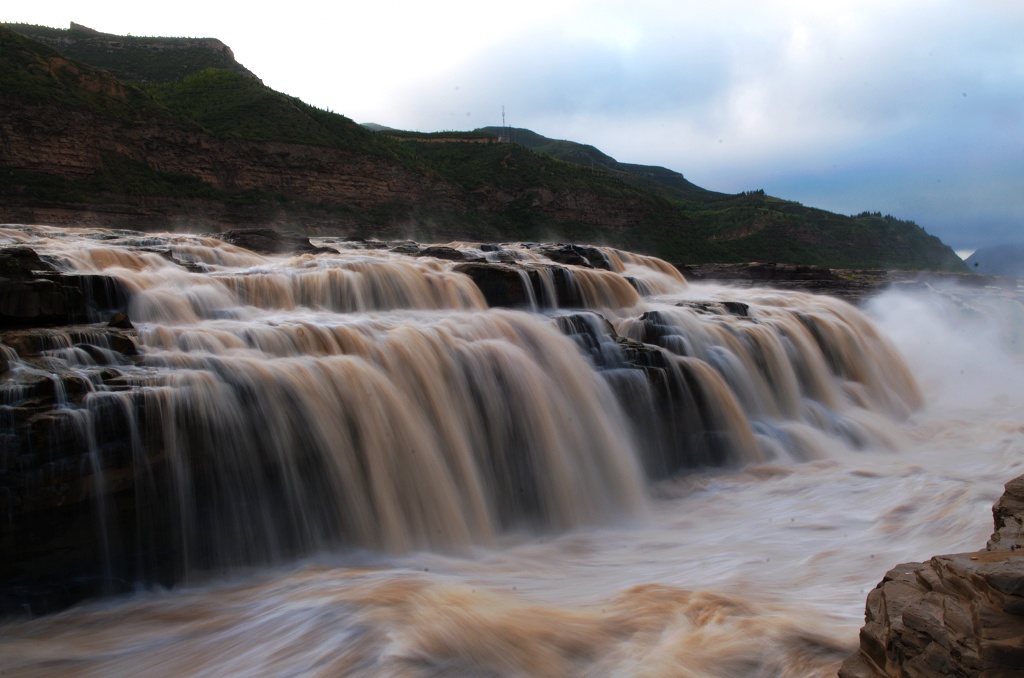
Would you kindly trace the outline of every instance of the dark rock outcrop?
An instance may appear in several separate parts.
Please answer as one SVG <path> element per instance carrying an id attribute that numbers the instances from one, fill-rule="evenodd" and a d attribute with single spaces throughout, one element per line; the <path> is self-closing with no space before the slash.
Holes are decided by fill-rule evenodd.
<path id="1" fill-rule="evenodd" d="M 1004 493 L 993 507 L 993 513 L 995 530 L 986 547 L 988 551 L 1009 550 L 1015 550 L 1024 548 L 1024 476 L 1020 476 L 1006 484 Z"/>
<path id="2" fill-rule="evenodd" d="M 568 267 L 560 265 L 531 264 L 525 266 L 503 263 L 487 263 L 475 261 L 455 265 L 454 270 L 469 276 L 481 291 L 490 307 L 551 309 L 549 308 L 577 308 L 582 306 L 582 293 L 572 272 Z"/>
<path id="3" fill-rule="evenodd" d="M 0 517 L 0 600 L 0 615 L 18 612 L 40 613 L 60 609 L 87 597 L 131 590 L 131 580 L 122 564 L 106 560 L 105 551 L 113 546 L 96 540 L 96 522 L 126 522 L 117 532 L 130 540 L 138 536 L 133 520 L 140 510 L 133 492 L 124 492 L 138 480 L 134 464 L 138 453 L 145 452 L 153 465 L 159 464 L 159 431 L 151 422 L 146 430 L 133 429 L 127 416 L 144 410 L 144 390 L 123 371 L 138 359 L 136 331 L 115 326 L 130 323 L 125 315 L 122 323 L 5 330 L 1 334 L 0 355 L 7 366 L 0 389 L 6 405 L 0 409 Z M 80 416 L 101 385 L 107 393 L 93 403 L 89 419 Z M 73 364 L 64 368 L 48 355 L 62 350 Z M 128 543 L 121 549 L 137 562 L 138 548 Z M 159 580 L 160 564 L 145 565 Z"/>
<path id="4" fill-rule="evenodd" d="M 572 244 L 565 244 L 559 243 L 554 245 L 543 245 L 538 247 L 539 251 L 553 261 L 562 264 L 582 266 L 588 268 L 598 268 L 611 271 L 611 266 L 605 254 L 595 247 Z"/>
<path id="5" fill-rule="evenodd" d="M 530 292 L 527 286 L 532 281 L 524 279 L 524 275 L 528 276 L 523 268 L 505 264 L 466 263 L 455 265 L 454 270 L 470 277 L 480 290 L 490 307 L 530 307 Z"/>
<path id="6" fill-rule="evenodd" d="M 307 237 L 296 233 L 280 231 L 268 228 L 250 228 L 246 229 L 235 229 L 219 234 L 221 240 L 263 255 L 335 253 L 333 249 L 314 246 Z"/>
<path id="7" fill-rule="evenodd" d="M 7 277 L 21 279 L 33 277 L 37 272 L 51 272 L 55 270 L 52 265 L 42 260 L 35 251 L 27 247 L 17 246 L 0 249 L 0 275 Z"/>
<path id="8" fill-rule="evenodd" d="M 993 509 L 996 530 L 984 551 L 932 557 L 928 562 L 902 564 L 889 571 L 867 598 L 865 624 L 860 633 L 860 649 L 844 662 L 838 676 L 842 678 L 926 677 L 949 676 L 1024 677 L 1024 550 L 1024 475 L 1006 484 L 1006 491 Z"/>
<path id="9" fill-rule="evenodd" d="M 431 257 L 450 261 L 469 262 L 480 262 L 484 259 L 474 254 L 464 252 L 455 248 L 448 246 L 428 246 L 416 252 L 415 256 Z"/>
<path id="10" fill-rule="evenodd" d="M 124 311 L 127 301 L 127 292 L 118 280 L 109 276 L 89 274 L 61 274 L 28 247 L 13 247 L 0 250 L 0 328 L 56 326 L 69 323 L 98 321 L 106 313 Z"/>

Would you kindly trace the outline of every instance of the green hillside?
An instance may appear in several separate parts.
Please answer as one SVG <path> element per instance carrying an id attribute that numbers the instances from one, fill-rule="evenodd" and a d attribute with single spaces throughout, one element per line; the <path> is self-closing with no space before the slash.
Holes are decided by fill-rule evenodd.
<path id="1" fill-rule="evenodd" d="M 165 114 L 159 105 L 135 88 L 125 85 L 107 73 L 81 68 L 57 50 L 0 27 L 0 98 L 16 97 L 21 104 L 56 105 L 72 110 L 93 112 L 100 115 L 124 118 L 143 116 L 158 117 Z"/>
<path id="2" fill-rule="evenodd" d="M 621 163 L 592 146 L 569 141 L 551 139 L 526 129 L 487 127 L 476 130 L 496 135 L 508 133 L 514 143 L 569 162 L 600 170 L 635 187 L 651 192 L 674 204 L 692 219 L 693 226 L 703 237 L 719 246 L 720 254 L 747 261 L 761 260 L 803 264 L 827 262 L 836 267 L 878 268 L 897 267 L 962 270 L 962 263 L 955 253 L 915 223 L 877 214 L 866 213 L 849 217 L 766 195 L 761 190 L 733 195 L 709 191 L 687 181 L 683 175 L 663 167 Z"/>
<path id="3" fill-rule="evenodd" d="M 171 82 L 142 85 L 142 90 L 158 103 L 220 137 L 228 137 L 253 141 L 276 141 L 346 148 L 357 147 L 364 150 L 378 145 L 372 134 L 347 118 L 315 108 L 296 98 L 281 94 L 248 77 L 234 71 L 209 68 Z"/>
<path id="4" fill-rule="evenodd" d="M 89 212 L 98 204 L 138 224 L 158 224 L 202 214 L 225 227 L 240 223 L 282 223 L 327 233 L 493 240 L 567 240 L 611 245 L 649 253 L 680 263 L 748 260 L 863 268 L 901 267 L 963 270 L 963 264 L 949 248 L 915 224 L 879 214 L 838 215 L 756 192 L 733 195 L 707 191 L 666 168 L 621 163 L 590 145 L 550 139 L 526 129 L 513 129 L 513 143 L 498 143 L 498 127 L 463 132 L 416 133 L 375 126 L 369 128 L 266 87 L 231 59 L 230 68 L 201 67 L 198 61 L 183 62 L 182 55 L 208 52 L 226 58 L 231 52 L 217 40 L 138 38 L 147 48 L 144 75 L 127 45 L 135 40 L 99 34 L 80 27 L 67 31 L 40 29 L 34 33 L 51 38 L 74 34 L 75 56 L 23 37 L 33 32 L 22 26 L 17 33 L 0 28 L 0 99 L 6 107 L 0 130 L 11 151 L 1 160 L 0 215 Z M 135 87 L 111 75 L 131 72 Z M 62 157 L 74 157 L 76 166 L 62 166 Z"/>
<path id="5" fill-rule="evenodd" d="M 497 136 L 506 132 L 515 144 L 573 163 L 600 169 L 630 184 L 655 192 L 671 201 L 684 202 L 704 202 L 725 197 L 730 195 L 707 190 L 686 180 L 682 174 L 663 167 L 621 163 L 593 146 L 572 141 L 551 139 L 524 128 L 508 128 L 503 132 L 501 127 L 486 127 L 475 130 Z"/>

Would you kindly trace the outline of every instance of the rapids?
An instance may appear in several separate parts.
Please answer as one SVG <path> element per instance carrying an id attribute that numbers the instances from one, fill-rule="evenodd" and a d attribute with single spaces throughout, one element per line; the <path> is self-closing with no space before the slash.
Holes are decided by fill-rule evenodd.
<path id="1" fill-rule="evenodd" d="M 730 676 L 831 676 L 855 646 L 866 593 L 895 563 L 983 546 L 1001 484 L 1020 473 L 1024 439 L 1020 302 L 1012 297 L 939 290 L 923 295 L 888 293 L 862 310 L 830 298 L 798 293 L 689 284 L 665 262 L 604 248 L 602 267 L 556 265 L 538 248 L 508 244 L 498 251 L 454 243 L 467 255 L 537 276 L 528 309 L 498 309 L 453 262 L 314 238 L 329 253 L 269 257 L 196 235 L 0 226 L 0 244 L 26 245 L 66 274 L 107 274 L 126 288 L 139 349 L 134 358 L 79 347 L 71 335 L 56 330 L 39 357 L 7 354 L 12 369 L 0 384 L 0 408 L 18 408 L 25 381 L 42 375 L 80 377 L 88 392 L 58 401 L 48 416 L 79 433 L 93 492 L 88 503 L 105 577 L 134 584 L 137 591 L 35 619 L 11 618 L 0 627 L 0 672 L 5 675 Z M 567 309 L 558 291 L 566 279 L 578 303 Z"/>

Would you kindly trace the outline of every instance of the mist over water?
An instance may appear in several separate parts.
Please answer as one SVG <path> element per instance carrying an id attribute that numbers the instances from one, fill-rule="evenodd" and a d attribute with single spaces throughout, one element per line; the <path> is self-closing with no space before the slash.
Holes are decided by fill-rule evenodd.
<path id="1" fill-rule="evenodd" d="M 867 592 L 897 563 L 982 547 L 991 529 L 991 506 L 1006 481 L 1024 471 L 1022 308 L 1019 300 L 991 292 L 886 293 L 860 311 L 839 301 L 798 293 L 687 284 L 660 262 L 608 250 L 611 271 L 577 270 L 579 295 L 629 340 L 657 347 L 666 375 L 691 389 L 662 430 L 642 413 L 660 400 L 622 362 L 622 349 L 587 330 L 592 320 L 535 298 L 535 313 L 489 309 L 474 284 L 444 261 L 338 248 L 338 256 L 264 257 L 195 236 L 147 236 L 193 270 L 130 242 L 141 234 L 95 232 L 77 240 L 44 229 L 0 229 L 5 242 L 24 242 L 67 269 L 114 274 L 134 291 L 130 315 L 138 327 L 142 354 L 135 391 L 104 392 L 100 381 L 90 399 L 145 398 L 173 455 L 213 459 L 214 497 L 249 492 L 273 504 L 206 505 L 199 470 L 183 464 L 173 512 L 180 584 L 0 626 L 0 670 L 12 675 L 721 676 L 826 676 L 855 648 Z M 241 472 L 254 454 L 289 481 L 268 488 Z M 550 264 L 534 251 L 511 248 L 523 268 Z M 63 354 L 52 356 L 90 375 L 92 367 Z M 316 483 L 301 470 L 314 463 Z"/>

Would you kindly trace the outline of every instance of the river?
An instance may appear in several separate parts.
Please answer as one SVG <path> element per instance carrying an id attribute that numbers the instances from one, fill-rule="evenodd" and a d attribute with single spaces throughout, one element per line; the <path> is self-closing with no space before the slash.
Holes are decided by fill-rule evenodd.
<path id="1" fill-rule="evenodd" d="M 90 377 L 96 390 L 79 409 L 95 413 L 105 397 L 144 402 L 175 470 L 173 531 L 155 537 L 169 542 L 178 582 L 168 587 L 140 580 L 135 594 L 104 597 L 46 617 L 9 619 L 0 626 L 0 675 L 546 676 L 829 676 L 856 646 L 866 593 L 897 563 L 984 547 L 1002 484 L 1024 471 L 1024 380 L 1020 302 L 995 290 L 888 291 L 860 308 L 803 293 L 690 284 L 658 261 L 606 249 L 610 270 L 579 271 L 579 295 L 623 337 L 656 345 L 702 407 L 672 410 L 673 425 L 645 420 L 641 411 L 655 396 L 611 345 L 566 338 L 564 310 L 536 298 L 534 312 L 492 309 L 451 262 L 359 249 L 332 239 L 314 241 L 338 253 L 268 258 L 193 235 L 0 227 L 0 242 L 30 246 L 64 270 L 119 276 L 133 292 L 129 314 L 139 331 L 141 359 L 118 367 L 134 389 L 107 391 L 99 367 L 65 350 L 48 358 Z M 548 269 L 542 253 L 509 246 L 517 266 Z"/>

